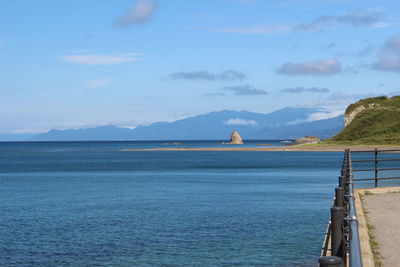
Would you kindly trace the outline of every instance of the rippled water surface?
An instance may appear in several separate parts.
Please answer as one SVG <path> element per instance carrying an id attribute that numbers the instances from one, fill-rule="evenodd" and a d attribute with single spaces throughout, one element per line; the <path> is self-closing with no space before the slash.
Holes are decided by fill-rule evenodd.
<path id="1" fill-rule="evenodd" d="M 136 147 L 140 148 L 161 146 L 159 142 L 50 142 L 46 143 L 0 143 L 0 265 L 81 266 L 95 265 L 104 266 L 308 266 L 316 264 L 329 212 L 329 208 L 342 159 L 342 153 L 307 152 L 211 152 L 201 151 L 125 152 L 118 149 Z M 191 142 L 190 146 L 213 146 L 212 142 Z"/>

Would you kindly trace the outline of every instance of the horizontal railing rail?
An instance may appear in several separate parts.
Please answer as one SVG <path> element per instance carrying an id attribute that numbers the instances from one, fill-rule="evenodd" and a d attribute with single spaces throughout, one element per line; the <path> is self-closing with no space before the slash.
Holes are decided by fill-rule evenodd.
<path id="1" fill-rule="evenodd" d="M 379 168 L 375 169 L 354 169 L 353 172 L 366 171 L 379 171 L 394 170 L 400 170 L 400 168 Z"/>
<path id="2" fill-rule="evenodd" d="M 378 151 L 381 152 L 400 152 L 400 149 L 384 149 L 380 150 L 377 149 L 373 150 L 351 150 L 351 153 L 369 153 Z"/>
<path id="3" fill-rule="evenodd" d="M 352 162 L 372 162 L 379 161 L 377 162 L 384 161 L 400 161 L 400 159 L 368 159 L 366 160 L 352 160 Z"/>
<path id="4" fill-rule="evenodd" d="M 395 153 L 395 154 L 400 153 L 400 149 L 388 149 L 378 150 L 377 148 L 373 150 L 350 150 L 350 154 L 356 153 L 360 154 L 361 153 L 365 153 L 369 154 L 373 153 L 374 158 L 364 159 L 355 159 L 351 161 L 354 163 L 367 163 L 371 162 L 374 163 L 373 166 L 364 168 L 356 168 L 352 169 L 352 172 L 361 172 L 366 173 L 371 172 L 375 173 L 373 178 L 369 177 L 358 177 L 352 180 L 355 181 L 374 181 L 374 186 L 378 188 L 378 181 L 383 180 L 395 180 L 400 179 L 400 177 L 392 176 L 380 177 L 380 173 L 387 171 L 399 171 L 400 169 L 399 167 L 392 167 L 388 166 L 388 167 L 379 166 L 381 162 L 391 162 L 400 161 L 400 158 L 396 157 L 390 158 L 384 157 L 386 158 L 379 158 L 379 154 L 384 154 L 389 155 Z"/>
<path id="5" fill-rule="evenodd" d="M 353 181 L 372 181 L 379 180 L 377 181 L 382 180 L 399 180 L 400 178 L 400 177 L 384 177 L 380 178 L 376 178 L 378 179 L 372 178 L 361 178 L 353 179 Z"/>

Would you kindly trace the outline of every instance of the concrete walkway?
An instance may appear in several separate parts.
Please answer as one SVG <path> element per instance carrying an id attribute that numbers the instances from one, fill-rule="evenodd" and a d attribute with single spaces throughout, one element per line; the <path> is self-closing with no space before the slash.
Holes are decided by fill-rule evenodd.
<path id="1" fill-rule="evenodd" d="M 378 244 L 378 250 L 379 254 L 378 259 L 383 265 L 388 267 L 393 266 L 400 266 L 400 255 L 399 251 L 400 247 L 400 187 L 386 187 L 388 188 L 365 189 L 363 199 L 363 203 L 364 209 L 368 211 L 366 218 L 368 224 L 373 226 L 373 229 L 369 229 L 369 232 L 375 236 L 375 240 Z"/>

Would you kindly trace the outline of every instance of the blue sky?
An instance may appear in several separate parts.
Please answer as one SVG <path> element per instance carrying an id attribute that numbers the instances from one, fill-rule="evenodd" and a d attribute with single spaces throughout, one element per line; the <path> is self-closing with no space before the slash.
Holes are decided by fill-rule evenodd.
<path id="1" fill-rule="evenodd" d="M 0 0 L 0 134 L 36 133 L 55 128 L 62 129 L 112 124 L 129 127 L 159 121 L 169 121 L 222 109 L 246 110 L 265 113 L 288 106 L 308 106 L 326 108 L 334 115 L 359 98 L 383 94 L 392 95 L 400 91 L 400 2 L 396 0 L 210 0 L 138 0 L 86 0 L 50 1 Z"/>

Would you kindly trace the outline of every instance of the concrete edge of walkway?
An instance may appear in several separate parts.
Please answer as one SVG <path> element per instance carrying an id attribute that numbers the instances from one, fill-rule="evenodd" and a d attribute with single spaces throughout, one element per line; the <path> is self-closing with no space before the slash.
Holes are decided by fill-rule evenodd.
<path id="1" fill-rule="evenodd" d="M 356 210 L 356 214 L 358 222 L 358 228 L 362 261 L 364 267 L 371 267 L 375 266 L 375 261 L 373 253 L 370 244 L 368 229 L 366 215 L 364 214 L 363 205 L 360 195 L 365 195 L 366 192 L 370 192 L 374 194 L 390 193 L 395 192 L 400 192 L 400 186 L 396 187 L 392 187 L 370 188 L 363 188 L 355 189 L 354 192 Z"/>

